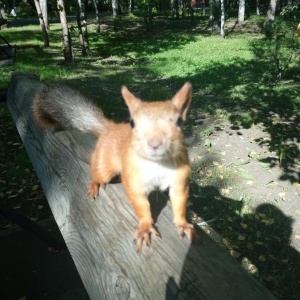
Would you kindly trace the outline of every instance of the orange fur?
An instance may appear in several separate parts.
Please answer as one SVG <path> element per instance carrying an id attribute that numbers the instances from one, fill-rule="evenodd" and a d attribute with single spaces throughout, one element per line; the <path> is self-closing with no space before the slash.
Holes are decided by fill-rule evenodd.
<path id="1" fill-rule="evenodd" d="M 193 226 L 186 221 L 186 206 L 189 189 L 188 180 L 190 173 L 190 166 L 187 151 L 184 144 L 183 134 L 179 124 L 181 120 L 185 120 L 187 111 L 191 100 L 191 85 L 187 82 L 171 100 L 152 102 L 145 102 L 135 97 L 126 87 L 122 86 L 122 95 L 129 109 L 133 127 L 128 123 L 117 124 L 105 118 L 100 112 L 96 112 L 96 117 L 103 126 L 98 126 L 95 131 L 92 126 L 91 132 L 98 131 L 98 140 L 94 151 L 91 157 L 91 181 L 88 192 L 92 200 L 98 195 L 99 187 L 104 187 L 114 177 L 120 173 L 125 192 L 138 218 L 138 226 L 134 236 L 136 241 L 137 252 L 141 252 L 143 241 L 150 246 L 150 234 L 160 235 L 153 224 L 148 195 L 154 189 L 164 190 L 168 188 L 174 217 L 174 222 L 178 229 L 180 236 L 187 235 L 191 240 L 193 235 Z M 34 113 L 36 121 L 43 127 L 48 126 L 49 120 L 40 120 L 42 116 L 36 103 L 34 107 Z M 60 120 L 66 116 L 54 118 Z M 96 109 L 92 107 L 93 116 Z M 63 122 L 67 124 L 79 122 Z M 72 105 L 71 100 L 68 105 Z"/>

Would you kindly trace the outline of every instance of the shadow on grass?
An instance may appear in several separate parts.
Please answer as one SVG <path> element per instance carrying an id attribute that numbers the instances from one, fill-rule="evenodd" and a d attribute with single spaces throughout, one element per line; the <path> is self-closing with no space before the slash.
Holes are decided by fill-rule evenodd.
<path id="1" fill-rule="evenodd" d="M 213 63 L 204 70 L 199 68 L 197 73 L 187 78 L 175 78 L 167 80 L 162 85 L 180 86 L 180 84 L 186 80 L 192 81 L 193 87 L 194 95 L 190 114 L 196 114 L 200 111 L 214 114 L 219 110 L 225 111 L 229 117 L 230 122 L 235 126 L 232 127 L 237 130 L 241 127 L 249 129 L 255 124 L 262 124 L 266 135 L 262 138 L 256 141 L 258 144 L 267 146 L 270 152 L 276 152 L 278 158 L 266 158 L 263 162 L 268 162 L 270 167 L 277 165 L 281 166 L 282 173 L 281 180 L 288 180 L 293 183 L 299 182 L 300 178 L 299 160 L 300 154 L 299 144 L 300 130 L 300 101 L 299 97 L 300 93 L 300 87 L 297 83 L 298 79 L 297 76 L 288 81 L 276 83 L 264 80 L 265 74 L 270 72 L 270 63 L 254 60 L 248 61 L 244 61 L 240 59 L 234 59 L 231 64 L 224 65 L 220 63 Z"/>
<path id="2" fill-rule="evenodd" d="M 263 204 L 258 206 L 253 213 L 242 214 L 245 203 L 243 200 L 239 201 L 222 196 L 216 187 L 211 186 L 207 186 L 203 188 L 192 185 L 191 190 L 200 189 L 202 197 L 198 197 L 193 202 L 192 209 L 196 214 L 201 215 L 205 214 L 205 207 L 210 206 L 209 212 L 214 211 L 215 215 L 206 216 L 209 218 L 219 217 L 211 226 L 216 232 L 221 233 L 219 241 L 235 259 L 239 261 L 248 272 L 252 274 L 263 283 L 277 297 L 281 299 L 296 299 L 300 293 L 300 288 L 298 280 L 298 275 L 300 272 L 300 256 L 298 252 L 290 246 L 290 241 L 293 220 L 275 206 L 270 204 Z"/>

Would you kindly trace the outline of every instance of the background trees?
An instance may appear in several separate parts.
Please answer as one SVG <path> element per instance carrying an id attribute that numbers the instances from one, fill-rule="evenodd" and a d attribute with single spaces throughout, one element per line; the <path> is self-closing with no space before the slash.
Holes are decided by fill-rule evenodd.
<path id="1" fill-rule="evenodd" d="M 62 26 L 63 48 L 64 57 L 68 61 L 72 61 L 73 57 L 72 52 L 72 43 L 67 18 L 68 14 L 77 16 L 77 27 L 72 27 L 78 34 L 78 38 L 82 51 L 82 55 L 89 55 L 89 45 L 87 24 L 92 22 L 95 23 L 95 27 L 96 32 L 100 33 L 100 14 L 109 12 L 116 21 L 116 28 L 117 30 L 118 19 L 124 15 L 131 14 L 143 19 L 144 27 L 147 31 L 151 31 L 157 15 L 161 15 L 178 20 L 186 18 L 191 20 L 191 26 L 193 26 L 193 20 L 195 13 L 199 17 L 209 16 L 209 21 L 208 25 L 212 32 L 219 31 L 221 37 L 225 37 L 227 20 L 236 20 L 236 24 L 242 26 L 245 19 L 252 15 L 265 15 L 265 19 L 262 25 L 263 30 L 267 36 L 272 30 L 272 25 L 276 17 L 282 15 L 285 19 L 294 18 L 300 15 L 300 0 L 257 0 L 253 1 L 239 0 L 122 0 L 25 0 L 17 0 L 13 1 L 3 0 L 1 3 L 1 14 L 8 16 L 13 8 L 20 14 L 24 13 L 29 14 L 36 11 L 39 17 L 41 29 L 45 47 L 49 46 L 49 40 L 47 32 L 49 28 L 48 21 L 48 15 L 60 17 Z"/>

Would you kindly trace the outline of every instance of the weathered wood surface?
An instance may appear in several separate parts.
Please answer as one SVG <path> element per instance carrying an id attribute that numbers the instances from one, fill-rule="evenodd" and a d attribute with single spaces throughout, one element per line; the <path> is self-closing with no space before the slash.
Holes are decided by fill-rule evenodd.
<path id="1" fill-rule="evenodd" d="M 180 239 L 172 222 L 171 206 L 160 196 L 154 195 L 153 205 L 157 219 L 156 223 L 163 238 L 154 238 L 150 248 L 144 246 L 142 254 L 137 254 L 133 242 L 133 234 L 136 224 L 136 219 L 133 211 L 127 200 L 120 184 L 109 184 L 105 190 L 101 190 L 99 198 L 93 203 L 87 197 L 87 187 L 90 179 L 89 168 L 89 158 L 95 142 L 94 138 L 89 135 L 73 131 L 43 132 L 34 125 L 30 109 L 33 97 L 40 84 L 37 77 L 16 72 L 12 78 L 8 93 L 8 105 L 20 134 L 37 173 L 53 213 L 91 300 L 114 299 L 215 299 L 274 299 L 270 292 L 248 274 L 222 249 L 203 233 L 204 240 L 203 244 L 197 245 L 192 244 L 186 239 Z"/>

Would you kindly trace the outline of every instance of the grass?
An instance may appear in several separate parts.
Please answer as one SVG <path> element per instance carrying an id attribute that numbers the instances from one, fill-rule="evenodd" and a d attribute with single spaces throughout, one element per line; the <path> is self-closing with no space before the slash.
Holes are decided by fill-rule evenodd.
<path id="1" fill-rule="evenodd" d="M 127 111 L 120 95 L 120 86 L 125 83 L 137 95 L 146 100 L 169 98 L 186 80 L 193 83 L 193 101 L 186 127 L 187 133 L 203 140 L 206 156 L 194 162 L 191 184 L 191 196 L 192 208 L 206 220 L 218 219 L 209 230 L 214 230 L 219 237 L 219 243 L 251 273 L 258 278 L 280 299 L 296 299 L 299 292 L 297 273 L 299 269 L 299 254 L 289 244 L 292 220 L 281 212 L 275 205 L 263 204 L 253 209 L 252 205 L 253 199 L 244 190 L 232 188 L 242 180 L 250 180 L 249 175 L 240 165 L 223 166 L 211 142 L 211 136 L 217 133 L 213 124 L 199 130 L 196 122 L 204 114 L 222 122 L 229 122 L 237 128 L 250 128 L 254 124 L 262 124 L 271 139 L 255 141 L 271 151 L 275 151 L 281 158 L 280 166 L 283 180 L 298 183 L 294 173 L 299 172 L 299 151 L 298 144 L 300 111 L 299 61 L 295 58 L 282 81 L 274 80 L 274 63 L 269 56 L 256 56 L 254 49 L 261 45 L 265 47 L 263 36 L 251 28 L 258 23 L 257 17 L 250 18 L 244 27 L 232 31 L 233 23 L 228 22 L 227 39 L 221 40 L 217 33 L 206 30 L 207 18 L 196 16 L 194 25 L 187 19 L 175 21 L 162 17 L 156 17 L 151 33 L 145 32 L 140 18 L 126 17 L 115 21 L 111 18 L 103 18 L 102 23 L 107 25 L 99 35 L 93 31 L 93 25 L 89 26 L 91 56 L 81 58 L 76 31 L 72 31 L 75 47 L 75 62 L 67 65 L 62 61 L 61 34 L 59 24 L 51 24 L 50 39 L 51 46 L 48 50 L 42 47 L 41 35 L 38 26 L 24 26 L 1 31 L 1 35 L 11 42 L 19 45 L 15 65 L 1 68 L 0 87 L 6 87 L 14 70 L 38 73 L 43 81 L 64 81 L 80 89 L 97 101 L 107 116 L 122 121 L 127 120 Z M 42 218 L 47 205 L 45 199 L 40 198 L 39 185 L 4 103 L 0 103 L 1 133 L 0 150 L 0 197 L 6 199 L 7 203 L 24 211 L 32 218 Z M 272 168 L 272 161 L 261 161 L 268 169 Z M 248 159 L 261 159 L 251 152 Z M 8 226 L 7 221 L 1 220 L 3 227 Z"/>

